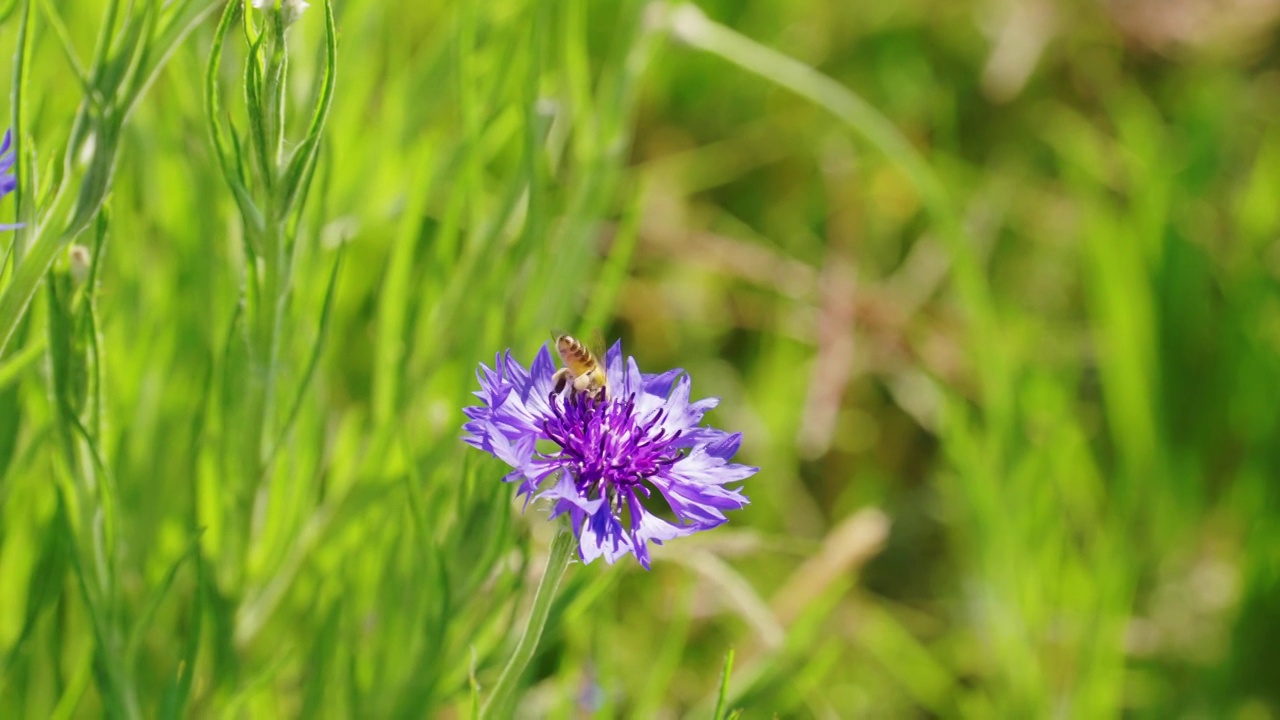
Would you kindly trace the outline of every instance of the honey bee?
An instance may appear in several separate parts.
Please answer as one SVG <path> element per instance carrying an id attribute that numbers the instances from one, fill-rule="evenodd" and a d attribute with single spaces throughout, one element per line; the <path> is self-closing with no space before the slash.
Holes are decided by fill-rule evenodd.
<path id="1" fill-rule="evenodd" d="M 594 400 L 608 400 L 609 396 L 604 365 L 588 347 L 574 337 L 561 333 L 553 334 L 558 353 L 564 366 L 553 375 L 554 392 L 558 394 L 569 386 L 571 398 L 583 393 Z"/>

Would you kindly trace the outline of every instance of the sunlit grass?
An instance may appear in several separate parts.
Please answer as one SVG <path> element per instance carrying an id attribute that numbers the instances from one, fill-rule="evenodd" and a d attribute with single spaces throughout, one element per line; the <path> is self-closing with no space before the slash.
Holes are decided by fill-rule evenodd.
<path id="1" fill-rule="evenodd" d="M 823 716 L 1276 716 L 1280 705 L 1272 673 L 1279 634 L 1280 320 L 1280 100 L 1265 38 L 1156 39 L 1129 16 L 1065 7 L 1045 26 L 1034 2 L 975 21 L 976 9 L 919 2 L 854 10 L 839 2 L 666 4 L 527 1 L 398 4 L 353 0 L 333 6 L 332 57 L 323 2 L 262 48 L 261 69 L 288 67 L 277 79 L 246 72 L 256 53 L 237 4 L 19 0 L 0 10 L 0 56 L 11 57 L 7 111 L 18 142 L 20 191 L 0 208 L 28 226 L 5 236 L 0 291 L 0 706 L 5 717 L 470 717 L 490 696 L 523 627 L 553 531 L 537 504 L 522 515 L 502 466 L 458 441 L 477 366 L 508 346 L 527 360 L 553 328 L 605 331 L 649 366 L 688 368 L 698 396 L 721 396 L 713 424 L 745 432 L 744 461 L 764 468 L 744 486 L 753 503 L 721 529 L 656 550 L 652 573 L 628 563 L 569 567 L 517 693 L 521 716 Z M 997 53 L 1000 33 L 1048 33 L 1030 57 Z"/>

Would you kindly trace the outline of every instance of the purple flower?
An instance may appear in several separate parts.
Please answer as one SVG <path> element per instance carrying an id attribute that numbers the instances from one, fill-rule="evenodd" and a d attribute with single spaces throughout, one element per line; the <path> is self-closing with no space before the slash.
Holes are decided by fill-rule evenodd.
<path id="1" fill-rule="evenodd" d="M 624 364 L 619 342 L 605 354 L 610 400 L 594 400 L 585 395 L 554 394 L 552 377 L 556 368 L 547 346 L 541 348 L 528 371 L 512 358 L 510 351 L 497 356 L 493 370 L 482 364 L 478 372 L 481 405 L 463 409 L 469 420 L 464 426 L 466 442 L 501 459 L 514 468 L 503 480 L 520 483 L 519 495 L 552 500 L 552 517 L 568 514 L 579 543 L 579 555 L 586 564 L 601 556 L 610 564 L 630 552 L 646 569 L 650 567 L 648 546 L 726 523 L 725 511 L 743 508 L 749 501 L 739 490 L 727 487 L 756 473 L 758 468 L 729 462 L 741 444 L 741 434 L 698 425 L 704 414 L 718 404 L 716 397 L 690 403 L 690 378 L 678 369 L 659 374 L 641 374 L 633 357 Z M 666 502 L 676 522 L 657 517 L 649 508 Z"/>
<path id="2" fill-rule="evenodd" d="M 17 186 L 16 176 L 12 170 L 15 160 L 14 152 L 11 147 L 12 142 L 11 131 L 7 130 L 0 144 L 0 199 L 14 191 Z M 23 224 L 0 224 L 0 230 L 12 230 L 23 226 Z"/>

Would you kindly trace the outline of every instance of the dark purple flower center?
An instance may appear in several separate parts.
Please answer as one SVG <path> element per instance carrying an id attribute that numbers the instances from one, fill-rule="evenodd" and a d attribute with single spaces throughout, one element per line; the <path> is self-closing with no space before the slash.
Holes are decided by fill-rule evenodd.
<path id="1" fill-rule="evenodd" d="M 623 502 L 634 503 L 637 491 L 649 498 L 651 490 L 643 483 L 681 458 L 680 451 L 672 446 L 680 435 L 679 431 L 669 434 L 661 428 L 666 411 L 659 410 L 644 418 L 635 417 L 635 394 L 623 399 L 600 401 L 581 395 L 573 399 L 552 394 L 549 400 L 553 416 L 543 424 L 546 436 L 560 447 L 560 453 L 541 455 L 545 458 L 556 461 L 573 476 L 579 493 L 589 499 L 604 497 L 615 511 L 623 510 Z"/>

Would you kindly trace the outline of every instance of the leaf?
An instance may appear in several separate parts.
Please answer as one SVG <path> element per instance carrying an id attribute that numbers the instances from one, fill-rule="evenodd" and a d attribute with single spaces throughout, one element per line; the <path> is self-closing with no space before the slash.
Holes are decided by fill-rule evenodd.
<path id="1" fill-rule="evenodd" d="M 726 717 L 725 710 L 727 704 L 729 692 L 729 682 L 732 670 L 734 657 L 734 652 L 731 648 L 726 656 L 722 672 L 717 701 L 713 716 L 714 720 L 720 720 Z"/>

